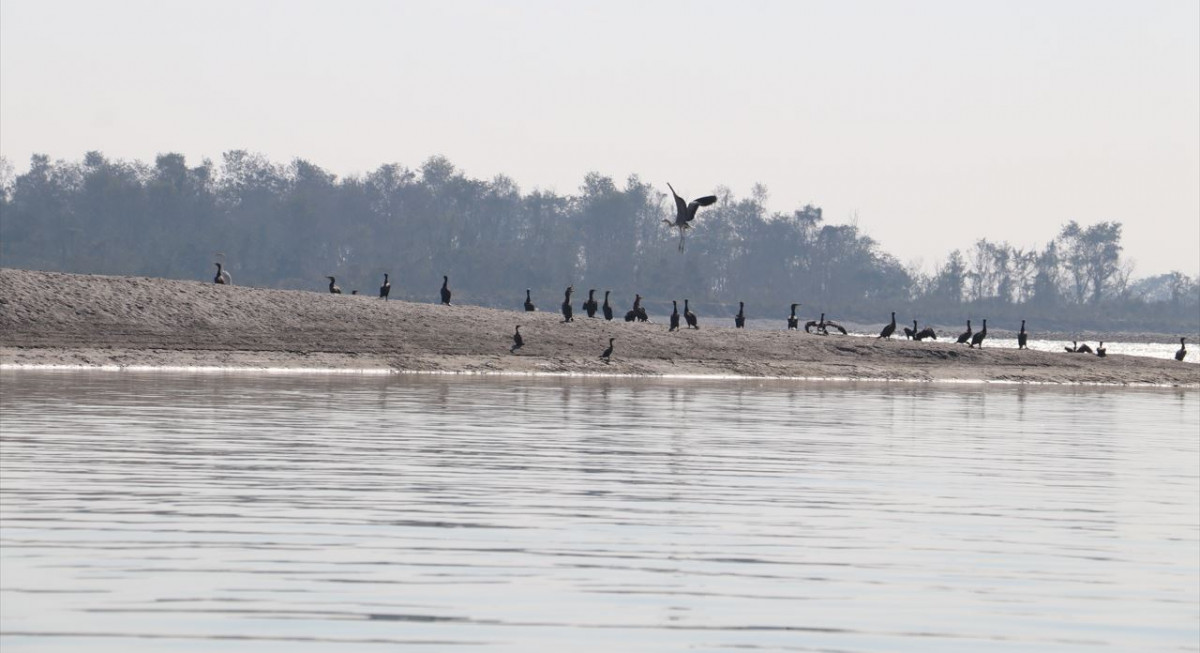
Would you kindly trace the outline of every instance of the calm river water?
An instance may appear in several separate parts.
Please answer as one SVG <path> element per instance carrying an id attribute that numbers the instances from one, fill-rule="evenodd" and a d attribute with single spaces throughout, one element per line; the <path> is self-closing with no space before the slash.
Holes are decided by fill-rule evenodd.
<path id="1" fill-rule="evenodd" d="M 589 651 L 1173 651 L 1200 650 L 1200 393 L 1195 390 L 836 384 L 738 381 L 58 372 L 2 372 L 0 484 L 0 644 L 4 651 L 382 651 L 386 650 Z"/>

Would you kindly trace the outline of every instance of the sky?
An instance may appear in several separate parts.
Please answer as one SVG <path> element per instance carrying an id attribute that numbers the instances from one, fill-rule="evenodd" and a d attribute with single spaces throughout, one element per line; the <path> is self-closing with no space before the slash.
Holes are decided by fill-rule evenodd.
<path id="1" fill-rule="evenodd" d="M 980 238 L 1042 248 L 1067 221 L 1124 223 L 1123 243 L 1137 278 L 1177 270 L 1200 274 L 1200 3 L 1193 0 L 1012 0 L 1003 2 L 826 0 L 632 1 L 170 0 L 0 0 L 0 153 L 22 174 L 34 152 L 76 162 L 92 149 L 112 158 L 152 162 L 159 153 L 179 152 L 194 164 L 236 148 L 261 153 L 282 164 L 301 157 L 341 176 L 362 174 L 390 162 L 417 169 L 429 156 L 444 155 L 470 178 L 509 176 L 526 192 L 539 189 L 574 195 L 590 171 L 622 180 L 633 174 L 665 191 L 668 182 L 690 198 L 726 187 L 737 197 L 750 197 L 756 184 L 766 186 L 768 210 L 788 213 L 809 203 L 823 208 L 827 223 L 854 223 L 902 262 L 930 269 L 955 249 L 969 249 Z"/>

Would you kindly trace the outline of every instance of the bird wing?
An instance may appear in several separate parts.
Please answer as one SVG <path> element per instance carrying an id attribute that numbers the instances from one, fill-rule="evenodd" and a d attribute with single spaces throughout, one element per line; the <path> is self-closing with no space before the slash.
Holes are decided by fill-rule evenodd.
<path id="1" fill-rule="evenodd" d="M 686 209 L 687 213 L 686 220 L 690 221 L 694 219 L 699 207 L 704 206 L 708 206 L 714 204 L 717 200 L 717 196 L 707 196 L 695 199 L 688 203 Z M 682 207 L 682 200 L 677 197 L 677 200 Z"/>
<path id="2" fill-rule="evenodd" d="M 826 329 L 831 327 L 837 329 L 841 334 L 847 334 L 847 330 L 839 324 L 835 322 L 830 321 L 826 321 L 825 324 Z"/>
<path id="3" fill-rule="evenodd" d="M 669 184 L 668 185 L 671 189 L 677 209 L 677 221 L 683 220 L 686 221 L 686 218 L 688 207 L 684 199 L 677 194 Z"/>

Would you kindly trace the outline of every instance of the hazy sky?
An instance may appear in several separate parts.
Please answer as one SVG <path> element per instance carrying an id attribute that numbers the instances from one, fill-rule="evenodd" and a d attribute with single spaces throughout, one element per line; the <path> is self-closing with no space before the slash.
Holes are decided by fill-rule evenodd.
<path id="1" fill-rule="evenodd" d="M 160 152 L 181 152 L 194 164 L 233 148 L 260 152 L 281 163 L 300 156 L 344 177 L 394 162 L 415 168 L 431 155 L 443 154 L 472 178 L 508 174 L 527 192 L 537 187 L 571 195 L 591 170 L 623 180 L 630 174 L 694 197 L 724 184 L 744 198 L 758 182 L 769 188 L 768 208 L 784 212 L 812 202 L 834 223 L 853 220 L 904 263 L 920 260 L 927 267 L 981 237 L 1040 247 L 1068 220 L 1124 222 L 1124 243 L 1140 277 L 1176 269 L 1200 272 L 1200 1 L 780 1 L 674 2 L 647 0 L 468 2 L 336 1 L 0 0 L 0 152 L 22 173 L 32 152 L 78 161 L 87 150 L 150 162 Z"/>

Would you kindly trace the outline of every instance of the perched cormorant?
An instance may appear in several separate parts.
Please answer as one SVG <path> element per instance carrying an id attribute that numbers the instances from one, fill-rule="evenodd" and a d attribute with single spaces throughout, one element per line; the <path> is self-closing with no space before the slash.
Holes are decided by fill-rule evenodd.
<path id="1" fill-rule="evenodd" d="M 387 300 L 390 294 L 391 286 L 389 279 L 389 275 L 385 272 L 383 285 L 379 288 L 379 294 L 380 298 Z"/>
<path id="2" fill-rule="evenodd" d="M 635 300 L 632 309 L 625 314 L 625 322 L 633 322 L 635 319 L 642 322 L 648 322 L 648 315 L 644 308 L 641 305 L 641 300 L 642 298 L 640 294 L 635 294 Z"/>
<path id="3" fill-rule="evenodd" d="M 1077 341 L 1073 341 L 1073 343 L 1071 347 L 1064 347 L 1065 351 L 1068 353 L 1076 353 L 1078 349 L 1077 346 Z"/>
<path id="4" fill-rule="evenodd" d="M 1185 342 L 1186 338 L 1182 336 L 1180 340 L 1181 344 L 1180 348 L 1175 354 L 1175 361 L 1183 361 L 1187 354 Z"/>
<path id="5" fill-rule="evenodd" d="M 679 328 L 680 320 L 680 315 L 677 306 L 677 300 L 672 300 L 673 308 L 672 314 L 670 316 L 669 331 L 674 331 Z"/>
<path id="6" fill-rule="evenodd" d="M 610 337 L 609 346 L 601 353 L 600 358 L 608 363 L 613 352 L 613 343 L 615 339 Z"/>
<path id="7" fill-rule="evenodd" d="M 328 276 L 329 282 L 329 292 L 333 294 L 342 294 L 341 289 L 335 283 L 335 277 L 331 276 Z"/>
<path id="8" fill-rule="evenodd" d="M 1101 357 L 1106 357 L 1106 349 L 1104 345 L 1103 341 L 1101 341 L 1098 346 L 1095 352 L 1096 356 Z"/>
<path id="9" fill-rule="evenodd" d="M 530 289 L 526 289 L 526 298 L 524 302 L 524 310 L 527 312 L 532 312 L 536 310 L 536 308 L 531 299 L 531 293 Z"/>
<path id="10" fill-rule="evenodd" d="M 594 318 L 598 309 L 598 305 L 594 298 L 595 289 L 590 289 L 589 292 L 588 299 L 583 303 L 582 307 L 589 318 Z"/>
<path id="11" fill-rule="evenodd" d="M 891 322 L 883 328 L 880 334 L 877 338 L 890 339 L 896 328 L 895 312 L 891 312 Z"/>
<path id="12" fill-rule="evenodd" d="M 918 332 L 918 322 L 914 318 L 912 330 L 905 326 L 903 329 L 906 339 L 912 339 Z"/>
<path id="13" fill-rule="evenodd" d="M 982 343 L 987 335 L 986 319 L 983 319 L 981 330 L 977 332 L 973 335 L 969 346 L 973 348 L 978 345 L 982 349 Z"/>
<path id="14" fill-rule="evenodd" d="M 794 330 L 798 329 L 798 319 L 795 313 L 797 308 L 801 304 L 797 303 L 792 303 L 790 306 L 790 314 L 787 319 L 787 330 Z M 806 324 L 806 326 L 806 332 L 808 329 Z"/>
<path id="15" fill-rule="evenodd" d="M 922 341 L 926 339 L 931 339 L 936 340 L 937 338 L 935 331 L 932 327 L 927 327 L 914 335 L 914 340 L 918 341 Z"/>
<path id="16" fill-rule="evenodd" d="M 441 301 L 443 305 L 451 305 L 451 292 L 448 286 L 448 276 L 444 275 L 443 278 L 443 284 L 440 291 Z"/>
<path id="17" fill-rule="evenodd" d="M 811 320 L 807 321 L 805 325 L 805 331 L 808 333 L 813 333 L 810 329 L 815 328 L 818 335 L 827 335 L 827 333 L 823 333 L 824 324 L 825 322 L 824 318 L 825 314 L 821 312 L 819 320 L 815 321 Z"/>
<path id="18" fill-rule="evenodd" d="M 689 300 L 685 298 L 685 303 L 684 318 L 688 326 L 693 329 L 699 329 L 696 315 L 690 311 L 689 304 Z"/>
<path id="19" fill-rule="evenodd" d="M 674 191 L 673 187 L 668 183 L 675 201 L 677 210 L 677 215 L 674 222 L 664 218 L 663 222 L 680 230 L 679 252 L 684 250 L 684 230 L 690 228 L 690 223 L 695 217 L 699 207 L 713 205 L 717 200 L 717 196 L 711 195 L 695 199 L 688 203 Z"/>
<path id="20" fill-rule="evenodd" d="M 1085 343 L 1078 346 L 1075 352 L 1076 353 L 1090 354 L 1094 353 L 1091 347 Z"/>
<path id="21" fill-rule="evenodd" d="M 573 310 L 570 301 L 571 295 L 573 292 L 573 286 L 568 286 L 565 291 L 565 297 L 561 307 L 561 311 L 564 317 L 564 322 L 573 322 Z"/>
<path id="22" fill-rule="evenodd" d="M 604 316 L 605 320 L 610 321 L 613 319 L 613 311 L 609 301 L 610 290 L 606 290 L 602 307 L 602 312 Z"/>
<path id="23" fill-rule="evenodd" d="M 1018 344 L 1018 349 L 1027 349 L 1027 334 L 1025 328 L 1026 320 L 1022 320 L 1020 330 L 1017 336 Z"/>
<path id="24" fill-rule="evenodd" d="M 217 271 L 214 280 L 214 284 L 232 285 L 231 278 L 228 272 L 224 270 L 222 265 L 220 262 L 216 262 Z"/>
<path id="25" fill-rule="evenodd" d="M 744 307 L 744 302 L 739 301 L 739 310 L 738 314 L 734 317 L 735 323 L 735 328 L 744 328 L 745 324 Z"/>
<path id="26" fill-rule="evenodd" d="M 969 343 L 973 333 L 971 326 L 971 321 L 967 319 L 967 330 L 959 335 L 956 341 L 957 344 L 965 344 Z"/>
<path id="27" fill-rule="evenodd" d="M 523 339 L 519 330 L 521 325 L 517 325 L 514 333 L 512 339 L 514 344 L 510 349 L 510 353 L 515 353 L 517 349 L 521 348 L 524 344 Z"/>

